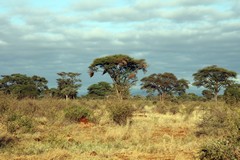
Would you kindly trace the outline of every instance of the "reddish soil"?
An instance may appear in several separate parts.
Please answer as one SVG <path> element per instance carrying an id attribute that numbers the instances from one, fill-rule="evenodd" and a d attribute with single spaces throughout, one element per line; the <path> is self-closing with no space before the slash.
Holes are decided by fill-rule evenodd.
<path id="1" fill-rule="evenodd" d="M 174 136 L 172 137 L 176 138 L 182 138 L 186 137 L 189 133 L 190 132 L 189 128 L 180 127 L 178 128 L 162 127 L 160 128 L 155 129 L 155 131 L 154 131 L 152 136 L 153 138 L 156 137 L 160 137 L 164 135 Z"/>
<path id="2" fill-rule="evenodd" d="M 79 122 L 82 123 L 86 124 L 90 122 L 89 121 L 87 118 L 83 117 L 82 117 Z"/>
<path id="3" fill-rule="evenodd" d="M 114 156 L 121 160 L 129 160 L 137 158 L 139 160 L 175 160 L 175 156 L 173 155 L 158 155 L 154 154 L 138 155 L 140 156 L 135 155 L 135 156 L 131 154 L 123 153 L 118 153 L 114 154 Z"/>
<path id="4" fill-rule="evenodd" d="M 175 156 L 171 155 L 155 156 L 157 155 L 142 155 L 144 156 L 139 156 L 138 159 L 151 160 L 175 160 Z"/>

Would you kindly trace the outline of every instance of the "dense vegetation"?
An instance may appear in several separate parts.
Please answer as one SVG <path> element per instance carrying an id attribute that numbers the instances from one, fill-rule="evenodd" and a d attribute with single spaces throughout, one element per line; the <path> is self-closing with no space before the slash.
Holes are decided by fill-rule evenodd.
<path id="1" fill-rule="evenodd" d="M 102 98 L 114 95 L 120 99 L 127 99 L 131 96 L 129 91 L 132 86 L 136 84 L 137 80 L 137 72 L 140 70 L 147 73 L 147 64 L 144 59 L 135 59 L 126 55 L 120 55 L 113 55 L 95 59 L 89 67 L 89 73 L 90 77 L 93 77 L 95 72 L 102 72 L 103 75 L 107 73 L 113 81 L 113 83 L 101 82 L 92 85 L 88 87 L 88 92 L 87 97 L 98 98 Z M 2 75 L 2 79 L 0 79 L 0 89 L 3 93 L 17 96 L 19 99 L 24 98 L 56 97 L 68 99 L 69 98 L 77 98 L 77 93 L 81 86 L 81 80 L 79 77 L 81 73 L 65 72 L 56 73 L 61 77 L 57 79 L 57 88 L 48 88 L 46 78 L 35 75 L 31 77 L 23 74 L 17 73 L 9 75 Z M 194 80 L 193 84 L 194 86 L 207 88 L 201 92 L 206 101 L 213 99 L 217 102 L 218 95 L 221 90 L 228 88 L 226 93 L 224 96 L 226 100 L 233 96 L 237 102 L 239 100 L 238 95 L 239 90 L 233 91 L 234 86 L 240 85 L 236 81 L 237 73 L 214 65 L 212 66 L 208 66 L 199 70 L 193 74 Z M 155 73 L 141 79 L 141 89 L 146 90 L 149 98 L 156 92 L 162 101 L 169 96 L 177 98 L 185 97 L 187 96 L 186 91 L 189 87 L 189 82 L 183 78 L 179 80 L 173 73 L 164 73 Z"/>

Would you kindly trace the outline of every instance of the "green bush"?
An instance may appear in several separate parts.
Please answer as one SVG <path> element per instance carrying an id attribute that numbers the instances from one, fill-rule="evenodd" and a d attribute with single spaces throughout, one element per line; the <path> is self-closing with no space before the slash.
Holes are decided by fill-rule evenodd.
<path id="1" fill-rule="evenodd" d="M 15 113 L 11 114 L 10 114 L 7 119 L 7 131 L 11 133 L 13 133 L 19 130 L 23 132 L 29 132 L 33 131 L 34 128 L 33 121 L 30 117 Z"/>
<path id="2" fill-rule="evenodd" d="M 240 149 L 238 144 L 235 140 L 225 139 L 220 139 L 222 140 L 217 140 L 210 142 L 208 142 L 202 146 L 201 146 L 199 154 L 199 159 L 202 160 L 235 160 L 240 159 Z"/>
<path id="3" fill-rule="evenodd" d="M 87 118 L 88 120 L 92 120 L 92 114 L 91 110 L 85 107 L 75 106 L 71 106 L 73 107 L 66 108 L 65 111 L 65 118 L 69 119 L 71 121 L 75 122 L 79 122 L 81 118 Z"/>
<path id="4" fill-rule="evenodd" d="M 203 135 L 218 136 L 228 136 L 237 135 L 240 129 L 240 114 L 238 110 L 233 110 L 227 106 L 225 105 L 217 104 L 219 105 L 213 106 L 207 110 L 205 114 L 203 114 L 202 120 L 197 124 L 198 128 L 198 130 L 196 133 L 197 136 Z"/>
<path id="5" fill-rule="evenodd" d="M 134 107 L 129 103 L 123 101 L 121 102 L 117 102 L 113 104 L 110 104 L 108 108 L 108 110 L 110 114 L 111 119 L 117 124 L 120 125 L 126 125 L 127 123 L 127 119 L 131 118 L 134 111 Z"/>
<path id="6" fill-rule="evenodd" d="M 240 102 L 240 84 L 237 84 L 230 86 L 225 90 L 224 95 L 224 99 L 226 103 L 232 105 L 236 104 Z"/>

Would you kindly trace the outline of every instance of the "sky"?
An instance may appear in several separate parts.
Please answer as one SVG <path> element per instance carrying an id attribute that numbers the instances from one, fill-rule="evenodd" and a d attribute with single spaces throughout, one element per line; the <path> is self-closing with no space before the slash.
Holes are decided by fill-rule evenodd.
<path id="1" fill-rule="evenodd" d="M 216 65 L 240 73 L 240 0 L 137 0 L 70 0 L 66 1 L 60 0 L 43 0 L 39 1 L 35 0 L 0 0 L 0 75 L 7 75 L 15 73 L 25 74 L 30 76 L 37 75 L 45 77 L 49 82 L 49 87 L 56 87 L 57 72 L 76 72 L 81 73 L 82 86 L 79 90 L 80 94 L 86 94 L 88 85 L 101 81 L 112 82 L 108 75 L 102 76 L 100 73 L 91 78 L 88 76 L 88 67 L 95 58 L 116 54 L 125 54 L 137 59 L 145 59 L 149 66 L 147 74 L 139 73 L 138 77 L 139 80 L 145 76 L 155 73 L 160 73 L 169 72 L 173 73 L 179 78 L 184 78 L 188 80 L 192 83 L 193 79 L 192 74 L 204 67 L 211 65 Z M 140 90 L 140 81 L 132 89 L 132 93 L 137 93 L 141 94 L 145 92 Z M 200 93 L 200 90 L 195 87 L 191 86 L 188 92 Z"/>

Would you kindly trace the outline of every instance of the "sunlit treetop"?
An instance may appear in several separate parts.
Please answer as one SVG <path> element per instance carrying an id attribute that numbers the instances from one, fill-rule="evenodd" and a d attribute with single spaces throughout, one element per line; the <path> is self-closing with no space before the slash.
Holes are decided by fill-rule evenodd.
<path id="1" fill-rule="evenodd" d="M 135 59 L 130 57 L 126 55 L 119 54 L 117 55 L 112 55 L 99 58 L 95 59 L 89 67 L 90 71 L 89 72 L 91 78 L 94 74 L 94 72 L 98 72 L 99 71 L 103 73 L 103 74 L 108 73 L 115 83 L 121 83 L 121 79 L 122 80 L 132 79 L 136 77 L 136 74 L 138 70 L 143 70 L 141 71 L 146 72 L 147 65 L 144 59 Z"/>

